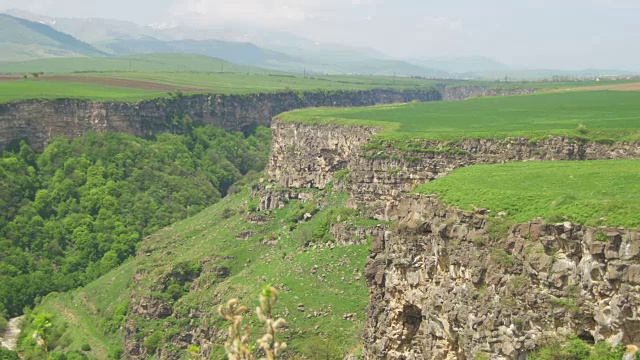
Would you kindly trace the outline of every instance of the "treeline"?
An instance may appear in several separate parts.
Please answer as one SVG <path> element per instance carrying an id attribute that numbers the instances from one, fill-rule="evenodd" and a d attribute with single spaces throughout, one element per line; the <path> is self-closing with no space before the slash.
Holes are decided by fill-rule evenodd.
<path id="1" fill-rule="evenodd" d="M 162 134 L 152 141 L 121 134 L 87 134 L 80 138 L 53 140 L 41 154 L 37 154 L 24 142 L 12 149 L 3 151 L 0 161 L 0 279 L 0 316 L 11 317 L 21 314 L 25 307 L 33 305 L 37 298 L 54 291 L 65 291 L 86 284 L 112 269 L 134 254 L 142 238 L 171 223 L 197 213 L 220 199 L 239 178 L 248 173 L 261 171 L 266 166 L 271 135 L 269 129 L 260 127 L 247 134 L 207 126 L 192 128 L 184 135 Z"/>

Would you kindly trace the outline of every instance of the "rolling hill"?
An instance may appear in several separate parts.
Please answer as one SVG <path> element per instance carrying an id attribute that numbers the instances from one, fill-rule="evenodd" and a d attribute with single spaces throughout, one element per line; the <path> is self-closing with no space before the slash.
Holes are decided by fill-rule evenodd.
<path id="1" fill-rule="evenodd" d="M 36 58 L 59 57 L 90 56 L 97 56 L 104 55 L 104 53 L 90 45 L 79 40 L 70 35 L 63 33 L 52 28 L 48 25 L 19 18 L 4 14 L 0 14 L 0 47 L 4 48 L 0 55 L 0 62 L 5 61 L 21 61 Z"/>

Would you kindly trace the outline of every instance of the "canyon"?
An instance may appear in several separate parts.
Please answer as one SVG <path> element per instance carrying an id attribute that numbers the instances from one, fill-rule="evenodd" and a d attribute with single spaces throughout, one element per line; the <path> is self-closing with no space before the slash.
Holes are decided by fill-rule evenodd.
<path id="1" fill-rule="evenodd" d="M 390 226 L 369 231 L 373 239 L 372 250 L 366 265 L 366 278 L 370 294 L 364 339 L 366 359 L 467 359 L 482 358 L 525 359 L 527 353 L 554 340 L 577 336 L 590 342 L 605 341 L 640 346 L 640 317 L 637 310 L 640 303 L 640 231 L 606 227 L 595 228 L 571 223 L 546 224 L 540 219 L 511 226 L 496 235 L 500 220 L 483 209 L 470 212 L 447 206 L 434 197 L 410 193 L 414 186 L 446 175 L 454 169 L 469 165 L 525 161 L 583 160 L 640 158 L 640 143 L 600 143 L 555 136 L 533 141 L 523 138 L 491 139 L 471 139 L 455 141 L 416 140 L 415 151 L 400 149 L 391 142 L 379 141 L 372 147 L 366 146 L 381 129 L 368 126 L 314 125 L 274 120 L 272 152 L 267 175 L 277 186 L 295 188 L 324 188 L 334 181 L 334 189 L 350 193 L 349 205 L 372 218 L 392 222 Z"/>

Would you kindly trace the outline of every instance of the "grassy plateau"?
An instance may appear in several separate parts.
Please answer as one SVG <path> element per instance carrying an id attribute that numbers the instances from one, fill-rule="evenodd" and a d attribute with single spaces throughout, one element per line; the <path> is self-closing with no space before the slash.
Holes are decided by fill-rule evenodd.
<path id="1" fill-rule="evenodd" d="M 296 110 L 278 116 L 285 121 L 308 123 L 334 123 L 350 125 L 380 126 L 383 130 L 378 138 L 392 140 L 403 140 L 417 138 L 434 139 L 489 138 L 520 137 L 533 138 L 550 135 L 572 136 L 595 140 L 602 139 L 613 139 L 635 141 L 640 139 L 640 92 L 596 91 L 578 91 L 570 92 L 478 98 L 454 102 L 415 103 L 399 105 L 388 105 L 360 108 L 347 108 L 343 109 L 323 108 Z"/>
<path id="2" fill-rule="evenodd" d="M 488 208 L 495 214 L 505 210 L 508 216 L 519 223 L 527 222 L 537 217 L 542 217 L 551 222 L 568 221 L 594 226 L 604 225 L 619 226 L 629 228 L 640 228 L 640 164 L 640 160 L 605 160 L 596 161 L 529 162 L 471 166 L 455 170 L 447 176 L 417 187 L 416 192 L 426 194 L 436 194 L 446 203 L 463 209 Z"/>

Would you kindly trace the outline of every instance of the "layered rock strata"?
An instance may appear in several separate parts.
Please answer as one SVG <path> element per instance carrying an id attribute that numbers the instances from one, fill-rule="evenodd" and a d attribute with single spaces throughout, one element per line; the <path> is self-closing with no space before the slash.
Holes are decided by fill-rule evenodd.
<path id="1" fill-rule="evenodd" d="M 441 92 L 435 90 L 389 90 L 292 92 L 240 95 L 194 95 L 157 99 L 135 103 L 113 102 L 98 102 L 75 99 L 41 100 L 30 100 L 4 104 L 0 104 L 0 150 L 12 141 L 25 138 L 33 148 L 40 150 L 54 137 L 77 137 L 86 132 L 120 132 L 144 137 L 163 132 L 179 132 L 181 129 L 172 124 L 172 117 L 188 116 L 196 124 L 207 124 L 219 126 L 226 129 L 240 130 L 252 124 L 269 126 L 273 117 L 278 114 L 289 110 L 308 107 L 333 106 L 337 107 L 352 106 L 360 106 L 417 101 L 433 101 L 442 100 Z"/>
<path id="2" fill-rule="evenodd" d="M 640 345 L 640 232 L 614 228 L 592 228 L 570 223 L 546 224 L 539 220 L 515 226 L 506 233 L 496 236 L 486 212 L 467 213 L 444 205 L 432 197 L 404 195 L 400 200 L 390 202 L 386 215 L 396 223 L 396 229 L 375 238 L 372 253 L 367 263 L 366 278 L 371 295 L 365 335 L 366 359 L 472 359 L 482 357 L 513 359 L 526 358 L 527 353 L 549 342 L 576 335 L 588 341 L 606 341 Z"/>

